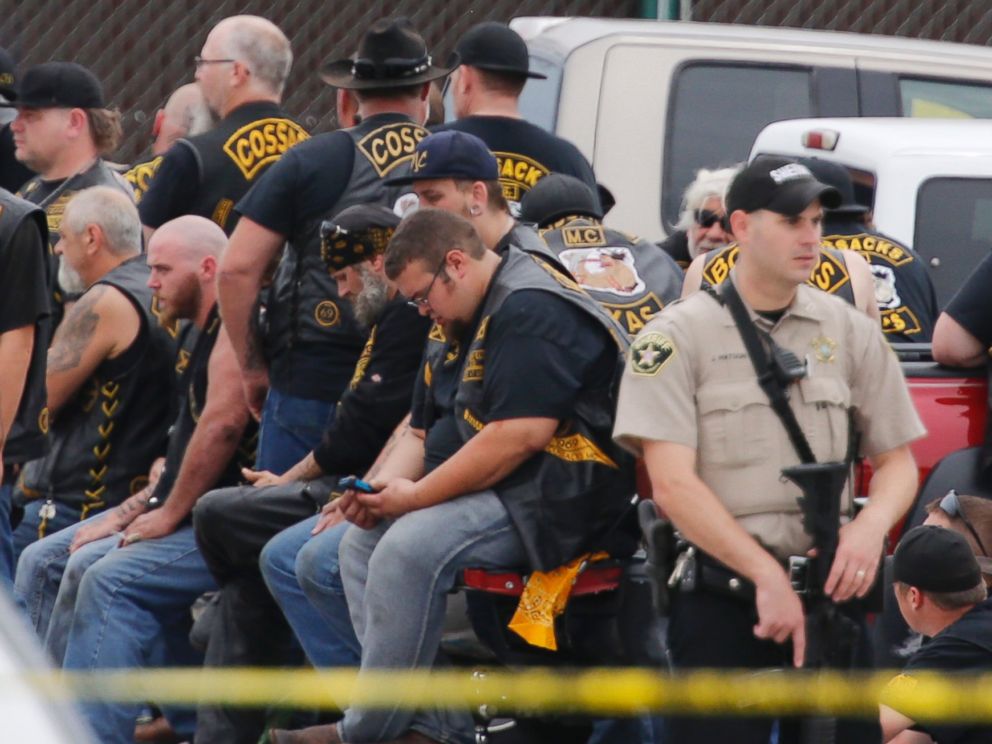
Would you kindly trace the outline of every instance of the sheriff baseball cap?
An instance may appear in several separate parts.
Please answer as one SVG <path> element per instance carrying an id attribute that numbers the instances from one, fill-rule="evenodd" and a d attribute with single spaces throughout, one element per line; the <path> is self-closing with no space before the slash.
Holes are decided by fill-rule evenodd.
<path id="1" fill-rule="evenodd" d="M 538 79 L 546 79 L 546 75 L 529 70 L 529 53 L 525 42 L 516 32 L 503 23 L 489 21 L 475 25 L 461 37 L 456 46 L 457 62 L 480 69 Z"/>
<path id="2" fill-rule="evenodd" d="M 105 108 L 102 87 L 99 80 L 87 68 L 72 62 L 56 62 L 43 63 L 28 69 L 22 77 L 19 88 L 19 94 L 16 103 L 18 107 L 37 108 L 69 108 L 98 109 Z"/>
<path id="3" fill-rule="evenodd" d="M 730 184 L 725 201 L 728 214 L 738 210 L 753 212 L 764 209 L 790 216 L 798 215 L 818 198 L 825 209 L 837 208 L 842 202 L 841 195 L 835 187 L 819 182 L 807 167 L 791 159 L 766 156 L 759 156 L 739 172 Z"/>
<path id="4" fill-rule="evenodd" d="M 451 130 L 429 135 L 417 144 L 410 173 L 385 180 L 386 185 L 405 185 L 422 180 L 447 179 L 479 181 L 491 181 L 499 179 L 499 172 L 497 160 L 482 140 L 472 134 Z"/>
<path id="5" fill-rule="evenodd" d="M 893 556 L 893 579 L 921 590 L 940 593 L 971 590 L 982 582 L 982 575 L 977 559 L 964 536 L 953 530 L 932 525 L 915 527 L 904 535 Z"/>

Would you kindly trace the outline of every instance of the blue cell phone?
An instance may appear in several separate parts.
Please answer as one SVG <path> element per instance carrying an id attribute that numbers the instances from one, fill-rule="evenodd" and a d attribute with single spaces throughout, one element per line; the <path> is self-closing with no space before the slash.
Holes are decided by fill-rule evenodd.
<path id="1" fill-rule="evenodd" d="M 340 479 L 337 485 L 340 490 L 354 490 L 366 493 L 376 493 L 378 489 L 374 488 L 372 485 L 356 476 L 348 476 Z"/>

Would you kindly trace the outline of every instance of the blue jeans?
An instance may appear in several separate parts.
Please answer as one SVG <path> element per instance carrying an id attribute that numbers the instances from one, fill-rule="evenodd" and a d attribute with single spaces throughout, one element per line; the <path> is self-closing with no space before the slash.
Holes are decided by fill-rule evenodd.
<path id="1" fill-rule="evenodd" d="M 491 490 L 463 496 L 383 522 L 368 531 L 351 526 L 340 545 L 341 575 L 354 627 L 362 648 L 361 669 L 430 669 L 438 654 L 448 594 L 462 569 L 470 567 L 494 568 L 526 564 L 525 550 L 504 506 Z M 339 726 L 342 740 L 349 742 L 376 742 L 394 739 L 413 729 L 441 742 L 474 742 L 473 724 L 467 710 L 414 712 L 386 707 L 372 709 L 349 708 Z"/>
<path id="2" fill-rule="evenodd" d="M 78 529 L 90 520 L 102 518 L 100 514 L 61 530 L 27 546 L 18 561 L 14 587 L 17 600 L 24 608 L 31 625 L 43 641 L 53 663 L 61 667 L 67 637 L 71 624 L 79 583 L 86 568 L 112 548 L 118 538 L 113 536 L 87 544 L 70 556 L 69 547 Z"/>
<path id="3" fill-rule="evenodd" d="M 136 543 L 123 548 L 114 546 L 86 569 L 80 583 L 64 658 L 64 669 L 85 671 L 121 668 L 200 666 L 203 657 L 189 645 L 188 635 L 191 625 L 190 606 L 200 594 L 217 588 L 196 546 L 192 526 L 183 526 L 167 537 Z M 93 702 L 81 707 L 100 742 L 126 744 L 133 743 L 134 722 L 142 707 L 139 703 Z M 169 722 L 180 735 L 190 738 L 195 726 L 195 712 L 191 709 L 165 711 Z"/>
<path id="4" fill-rule="evenodd" d="M 293 630 L 312 664 L 317 667 L 355 666 L 360 662 L 361 650 L 353 629 L 340 576 L 338 553 L 339 543 L 350 525 L 344 522 L 313 537 L 309 534 L 319 518 L 315 516 L 281 532 L 270 540 L 262 551 L 260 565 L 265 582 Z"/>
<path id="5" fill-rule="evenodd" d="M 23 518 L 13 533 L 14 566 L 19 565 L 19 558 L 25 548 L 41 539 L 38 533 L 42 520 L 39 512 L 46 502 L 46 498 L 29 500 L 25 505 Z M 55 515 L 46 521 L 44 537 L 53 535 L 57 532 L 80 522 L 81 510 L 55 501 Z"/>
<path id="6" fill-rule="evenodd" d="M 0 487 L 0 583 L 6 587 L 8 594 L 12 597 L 14 571 L 15 565 L 12 533 L 13 529 L 10 521 L 12 506 L 13 484 L 3 483 Z"/>
<path id="7" fill-rule="evenodd" d="M 257 470 L 267 470 L 281 475 L 308 455 L 320 441 L 322 433 L 332 420 L 336 410 L 335 404 L 324 401 L 300 398 L 270 387 L 262 412 L 255 466 Z"/>

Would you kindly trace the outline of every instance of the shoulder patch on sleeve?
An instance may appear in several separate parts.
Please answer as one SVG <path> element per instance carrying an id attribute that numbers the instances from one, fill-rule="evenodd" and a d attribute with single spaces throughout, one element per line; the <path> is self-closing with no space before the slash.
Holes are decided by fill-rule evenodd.
<path id="1" fill-rule="evenodd" d="M 631 346 L 629 361 L 631 371 L 635 374 L 646 376 L 655 376 L 676 355 L 676 349 L 672 341 L 666 336 L 657 332 L 649 332 L 637 338 Z"/>

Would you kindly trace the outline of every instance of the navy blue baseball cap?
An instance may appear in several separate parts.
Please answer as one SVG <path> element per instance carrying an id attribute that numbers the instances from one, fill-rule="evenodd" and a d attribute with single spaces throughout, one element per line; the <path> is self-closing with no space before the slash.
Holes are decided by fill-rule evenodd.
<path id="1" fill-rule="evenodd" d="M 406 175 L 394 177 L 385 181 L 386 185 L 405 185 L 422 180 L 448 179 L 478 181 L 493 181 L 499 179 L 499 170 L 496 158 L 481 139 L 471 134 L 459 131 L 449 130 L 429 135 L 419 142 L 415 151 L 411 171 Z"/>

